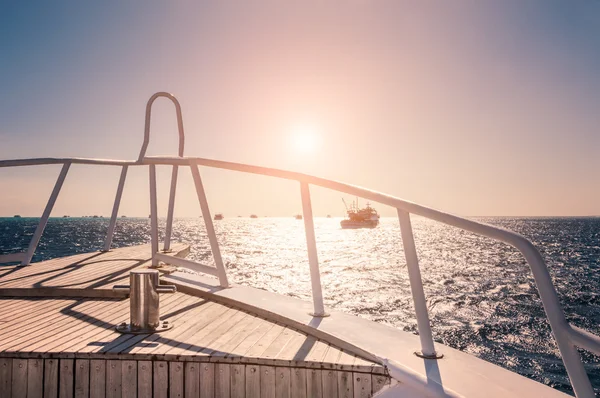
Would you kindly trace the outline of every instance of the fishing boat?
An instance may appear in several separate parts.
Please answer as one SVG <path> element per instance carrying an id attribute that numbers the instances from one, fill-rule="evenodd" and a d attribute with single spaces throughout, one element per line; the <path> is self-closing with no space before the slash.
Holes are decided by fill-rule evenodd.
<path id="1" fill-rule="evenodd" d="M 380 216 L 375 209 L 371 207 L 369 201 L 364 208 L 360 208 L 358 204 L 358 198 L 348 207 L 344 199 L 342 199 L 346 208 L 347 218 L 341 221 L 340 224 L 343 229 L 373 228 L 375 228 L 379 223 Z"/>
<path id="2" fill-rule="evenodd" d="M 525 237 L 501 228 L 450 214 L 369 189 L 295 172 L 184 155 L 184 131 L 180 104 L 172 94 L 162 92 L 154 94 L 147 103 L 144 139 L 138 158 L 130 160 L 48 157 L 0 161 L 0 168 L 58 165 L 62 168 L 26 251 L 0 254 L 0 263 L 17 263 L 21 266 L 0 267 L 0 316 L 2 327 L 0 343 L 0 395 L 8 397 L 47 396 L 111 396 L 133 397 L 137 396 L 242 397 L 427 397 L 565 397 L 569 395 L 433 340 L 431 326 L 411 224 L 412 214 L 452 228 L 506 243 L 518 250 L 531 270 L 554 337 L 557 358 L 562 358 L 577 397 L 594 398 L 594 391 L 585 370 L 578 349 L 600 354 L 600 338 L 567 322 L 545 262 L 537 248 Z M 396 208 L 406 263 L 397 273 L 407 273 L 415 311 L 417 334 L 331 309 L 324 305 L 316 237 L 313 222 L 310 186 L 331 189 L 346 195 L 355 195 Z M 232 282 L 216 235 L 199 166 L 268 176 L 299 182 L 303 212 L 312 302 Z M 59 193 L 72 165 L 122 168 L 112 214 L 104 239 L 104 250 L 31 263 Z M 171 241 L 178 173 L 173 172 L 164 232 L 159 233 L 156 167 L 190 168 L 213 260 L 202 262 L 185 259 L 191 249 L 188 243 Z M 149 177 L 150 241 L 147 245 L 113 248 L 112 241 L 127 171 L 132 168 L 144 169 Z M 179 140 L 178 156 L 147 156 L 152 106 L 157 98 L 166 98 L 176 106 Z M 375 209 L 370 208 L 367 220 L 377 222 Z M 206 258 L 203 247 L 200 256 Z"/>
<path id="3" fill-rule="evenodd" d="M 258 216 L 254 214 L 250 215 L 250 218 L 254 218 L 254 219 L 258 218 Z"/>
<path id="4" fill-rule="evenodd" d="M 14 215 L 13 218 L 21 218 L 21 215 Z"/>
<path id="5" fill-rule="evenodd" d="M 219 213 L 215 214 L 214 219 L 215 220 L 223 220 L 224 216 L 222 215 L 224 214 Z"/>
<path id="6" fill-rule="evenodd" d="M 293 217 L 297 220 L 302 220 L 303 218 L 304 217 L 300 214 L 298 214 Z"/>

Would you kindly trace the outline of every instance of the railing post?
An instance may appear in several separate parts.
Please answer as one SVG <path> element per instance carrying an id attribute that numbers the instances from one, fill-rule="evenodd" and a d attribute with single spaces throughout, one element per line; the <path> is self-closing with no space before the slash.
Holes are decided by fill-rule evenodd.
<path id="1" fill-rule="evenodd" d="M 196 190 L 207 232 L 211 249 L 217 270 L 221 287 L 229 287 L 226 272 L 221 255 L 221 254 L 209 208 L 205 192 L 200 175 L 197 163 L 195 162 L 191 162 L 190 167 L 194 181 Z"/>
<path id="2" fill-rule="evenodd" d="M 155 258 L 155 253 L 157 253 L 159 245 L 158 238 L 158 228 L 157 205 L 157 198 L 156 175 L 156 166 L 153 164 L 149 164 L 149 175 L 150 197 L 150 207 L 151 215 L 150 213 L 151 223 L 151 240 L 152 260 L 151 265 L 154 267 L 158 266 L 158 259 Z"/>
<path id="3" fill-rule="evenodd" d="M 108 252 L 110 249 L 118 215 L 118 212 L 123 191 L 124 185 L 126 178 L 128 167 L 126 164 L 122 168 L 114 203 L 111 218 L 106 237 L 103 251 Z"/>
<path id="4" fill-rule="evenodd" d="M 429 359 L 439 358 L 443 357 L 435 352 L 430 323 L 422 282 L 414 240 L 414 238 L 409 213 L 398 208 L 397 210 L 399 219 L 402 239 L 405 255 L 415 310 L 421 346 L 421 352 L 415 352 L 418 356 Z"/>
<path id="5" fill-rule="evenodd" d="M 170 243 L 172 231 L 172 226 L 174 214 L 174 209 L 176 190 L 177 181 L 178 175 L 178 165 L 173 165 L 171 180 L 171 184 L 170 191 L 168 212 L 167 216 L 165 237 L 164 241 L 163 252 L 170 252 Z"/>
<path id="6" fill-rule="evenodd" d="M 63 164 L 61 171 L 45 208 L 39 223 L 33 236 L 25 256 L 20 265 L 28 265 L 31 261 L 38 244 L 45 228 L 49 217 L 65 179 L 71 164 L 72 163 L 68 162 Z"/>
<path id="7" fill-rule="evenodd" d="M 317 253 L 312 210 L 310 194 L 308 183 L 300 181 L 303 212 L 303 216 L 307 245 L 311 279 L 314 312 L 311 315 L 315 317 L 323 317 L 328 316 L 325 311 L 323 301 L 322 288 L 321 284 L 319 266 Z"/>

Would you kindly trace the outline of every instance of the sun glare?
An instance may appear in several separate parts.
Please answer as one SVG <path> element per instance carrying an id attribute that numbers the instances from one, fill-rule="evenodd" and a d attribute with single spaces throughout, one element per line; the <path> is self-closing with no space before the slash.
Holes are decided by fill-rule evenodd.
<path id="1" fill-rule="evenodd" d="M 291 143 L 294 150 L 298 152 L 305 153 L 311 153 L 316 151 L 318 147 L 319 141 L 319 132 L 314 126 L 300 125 L 293 128 L 291 132 Z"/>

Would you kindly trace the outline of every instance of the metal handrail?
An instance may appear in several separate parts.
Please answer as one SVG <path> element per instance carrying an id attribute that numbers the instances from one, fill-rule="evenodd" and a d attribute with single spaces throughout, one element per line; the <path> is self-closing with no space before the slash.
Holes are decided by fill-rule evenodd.
<path id="1" fill-rule="evenodd" d="M 145 119 L 144 138 L 138 159 L 138 162 L 141 162 L 145 156 L 150 138 L 150 127 L 152 107 L 156 99 L 163 97 L 169 99 L 175 106 L 179 140 L 178 151 L 178 156 L 183 158 L 184 154 L 185 138 L 181 107 L 179 102 L 174 95 L 166 92 L 158 92 L 151 96 L 147 103 L 146 108 Z M 170 242 L 171 238 L 174 213 L 174 208 L 178 175 L 178 165 L 173 165 L 172 170 L 168 209 L 163 252 L 170 252 Z"/>
<path id="2" fill-rule="evenodd" d="M 323 301 L 310 197 L 309 185 L 314 185 L 365 198 L 397 209 L 406 259 L 421 345 L 420 355 L 426 358 L 439 357 L 434 346 L 410 220 L 411 213 L 454 227 L 509 244 L 521 252 L 530 267 L 549 322 L 575 393 L 577 397 L 594 397 L 594 392 L 576 347 L 584 348 L 600 356 L 600 337 L 573 326 L 567 323 L 546 265 L 540 253 L 528 239 L 521 235 L 505 229 L 446 213 L 389 195 L 344 183 L 295 172 L 237 163 L 194 157 L 183 157 L 182 140 L 180 140 L 180 153 L 178 157 L 156 156 L 144 156 L 148 141 L 145 136 L 140 158 L 136 161 L 71 158 L 47 158 L 8 160 L 0 160 L 0 167 L 13 167 L 34 165 L 63 164 L 62 170 L 26 254 L 0 255 L 0 263 L 22 258 L 21 265 L 29 264 L 70 165 L 77 164 L 113 165 L 123 167 L 113 209 L 113 219 L 117 211 L 128 166 L 147 166 L 149 170 L 151 211 L 152 264 L 157 265 L 161 257 L 158 251 L 158 238 L 156 188 L 156 166 L 163 165 L 190 167 L 194 181 L 217 271 L 207 272 L 217 275 L 223 288 L 228 286 L 227 278 L 198 166 L 232 170 L 298 181 L 300 183 L 312 287 L 314 316 L 326 316 Z M 177 101 L 168 93 L 156 93 L 148 103 L 146 117 L 149 123 L 149 108 L 154 100 L 160 96 L 165 96 L 175 101 L 179 122 L 181 118 L 181 111 Z M 173 193 L 176 182 L 176 173 L 171 185 Z M 170 199 L 169 208 L 172 224 L 172 205 Z M 107 233 L 111 234 L 114 230 L 113 224 Z M 145 131 L 149 132 L 148 124 Z"/>

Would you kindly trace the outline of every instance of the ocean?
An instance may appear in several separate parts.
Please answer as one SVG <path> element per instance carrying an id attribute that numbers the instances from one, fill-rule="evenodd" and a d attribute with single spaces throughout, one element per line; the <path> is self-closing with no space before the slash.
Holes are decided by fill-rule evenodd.
<path id="1" fill-rule="evenodd" d="M 563 391 L 572 393 L 565 370 L 554 342 L 529 268 L 520 254 L 509 246 L 418 217 L 412 217 L 415 239 L 435 340 L 466 352 Z M 340 218 L 314 218 L 323 289 L 326 306 L 393 326 L 408 332 L 416 332 L 416 323 L 397 218 L 383 218 L 376 229 L 342 230 L 339 225 Z M 528 237 L 541 252 L 548 265 L 568 321 L 597 335 L 600 331 L 600 218 L 525 218 L 477 218 L 477 220 L 513 230 Z M 303 222 L 292 218 L 235 218 L 214 222 L 230 281 L 311 301 L 310 281 Z M 101 249 L 109 220 L 100 218 L 50 218 L 34 259 L 36 261 Z M 211 264 L 212 258 L 202 218 L 183 218 L 174 221 L 173 240 L 190 243 L 193 247 L 189 258 Z M 39 218 L 0 218 L 0 255 L 26 249 Z M 145 218 L 119 218 L 113 244 L 119 247 L 149 242 L 149 220 Z M 600 390 L 600 369 L 597 356 L 581 351 L 593 384 Z"/>

